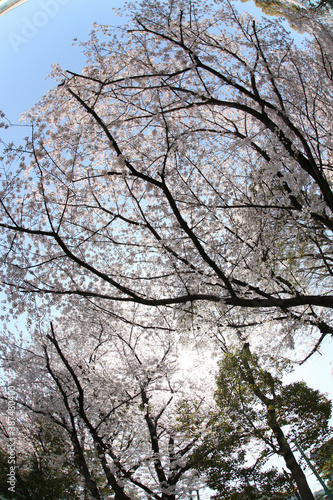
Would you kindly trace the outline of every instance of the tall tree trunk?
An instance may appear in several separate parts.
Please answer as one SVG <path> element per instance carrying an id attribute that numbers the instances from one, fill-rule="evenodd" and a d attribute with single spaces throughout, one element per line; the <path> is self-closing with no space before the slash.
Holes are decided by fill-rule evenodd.
<path id="1" fill-rule="evenodd" d="M 245 372 L 241 366 L 239 366 L 244 380 L 248 382 L 253 392 L 267 408 L 267 421 L 268 425 L 273 432 L 279 446 L 279 450 L 278 453 L 282 456 L 296 483 L 302 500 L 315 500 L 306 478 L 292 451 L 283 431 L 278 422 L 275 405 L 275 395 L 273 399 L 268 398 L 256 383 L 253 373 L 247 359 L 251 356 L 249 345 L 247 342 L 243 347 L 242 351 L 243 355 L 242 359 Z"/>
<path id="2" fill-rule="evenodd" d="M 302 500 L 314 500 L 314 497 L 308 483 L 304 473 L 297 461 L 288 443 L 282 430 L 277 421 L 275 408 L 272 406 L 267 408 L 267 417 L 268 423 L 274 434 L 276 438 L 280 448 L 279 452 L 284 459 L 286 465 L 290 471 L 297 485 Z"/>
<path id="3" fill-rule="evenodd" d="M 302 469 L 299 465 L 292 451 L 288 445 L 289 451 L 283 457 L 285 461 L 286 465 L 291 472 L 293 477 L 294 478 L 301 496 L 302 500 L 314 500 L 314 497 L 310 489 L 306 478 L 304 473 Z"/>

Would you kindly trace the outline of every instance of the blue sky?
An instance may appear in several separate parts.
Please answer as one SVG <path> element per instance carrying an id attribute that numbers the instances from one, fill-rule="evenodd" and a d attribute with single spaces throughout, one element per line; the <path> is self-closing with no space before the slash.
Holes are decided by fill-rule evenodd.
<path id="1" fill-rule="evenodd" d="M 120 7 L 125 3 L 121 0 L 49 0 L 30 0 L 0 17 L 0 108 L 12 123 L 17 123 L 20 115 L 34 105 L 54 83 L 45 77 L 50 73 L 52 63 L 58 63 L 65 69 L 79 71 L 85 63 L 80 47 L 72 45 L 72 40 L 76 38 L 82 41 L 87 41 L 93 22 L 115 26 L 122 23 L 122 19 L 113 12 L 111 8 Z M 333 398 L 332 368 L 333 342 L 326 338 L 322 349 L 323 355 L 316 354 L 304 365 L 296 370 L 293 379 L 303 379 L 311 386 L 329 394 Z M 6 140 L 13 138 L 14 130 L 10 129 L 6 134 Z M 243 8 L 248 9 L 251 4 L 246 2 Z"/>
<path id="2" fill-rule="evenodd" d="M 80 70 L 85 63 L 79 47 L 72 46 L 72 40 L 76 38 L 82 41 L 87 41 L 94 21 L 103 24 L 118 25 L 123 21 L 111 9 L 120 6 L 125 2 L 112 0 L 100 0 L 93 2 L 89 0 L 29 0 L 12 10 L 0 16 L 0 109 L 7 114 L 11 121 L 16 121 L 21 113 L 30 108 L 52 84 L 51 80 L 44 80 L 50 72 L 52 63 L 58 63 L 65 69 Z"/>

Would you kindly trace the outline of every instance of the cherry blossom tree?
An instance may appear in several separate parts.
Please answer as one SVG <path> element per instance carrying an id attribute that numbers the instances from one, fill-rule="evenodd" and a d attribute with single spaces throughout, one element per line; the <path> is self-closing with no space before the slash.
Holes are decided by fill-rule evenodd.
<path id="1" fill-rule="evenodd" d="M 32 130 L 23 147 L 7 144 L 2 172 L 1 219 L 2 285 L 16 311 L 48 314 L 57 309 L 57 315 L 85 300 L 97 307 L 116 313 L 119 302 L 126 317 L 126 303 L 145 306 L 148 314 L 156 307 L 181 310 L 184 317 L 192 311 L 216 324 L 266 335 L 265 343 L 284 338 L 291 344 L 300 335 L 309 341 L 308 351 L 316 348 L 324 337 L 332 334 L 331 311 L 333 306 L 331 233 L 333 228 L 332 155 L 332 35 L 328 27 L 313 21 L 313 40 L 300 49 L 279 21 L 265 18 L 259 22 L 247 14 L 240 15 L 228 0 L 214 7 L 185 0 L 166 3 L 147 1 L 134 8 L 130 25 L 117 31 L 105 26 L 97 27 L 85 45 L 87 64 L 80 75 L 54 67 L 53 75 L 59 82 L 25 117 Z"/>
<path id="2" fill-rule="evenodd" d="M 2 399 L 5 408 L 8 400 L 8 384 L 15 396 L 16 420 L 23 422 L 37 421 L 42 428 L 59 428 L 59 433 L 67 436 L 62 457 L 74 456 L 74 461 L 92 498 L 101 499 L 110 494 L 117 500 L 125 500 L 148 497 L 158 500 L 174 500 L 205 484 L 190 462 L 190 454 L 201 440 L 207 420 L 207 409 L 212 405 L 212 395 L 209 390 L 203 390 L 204 384 L 213 387 L 213 373 L 209 384 L 209 368 L 203 369 L 204 355 L 200 355 L 201 370 L 193 364 L 196 373 L 195 377 L 179 364 L 180 345 L 176 334 L 161 328 L 143 329 L 135 316 L 127 327 L 117 319 L 104 321 L 100 312 L 93 322 L 93 316 L 82 309 L 81 314 L 66 318 L 50 325 L 47 332 L 36 333 L 34 342 L 18 347 L 9 338 L 2 350 L 2 361 L 4 372 Z M 201 424 L 193 433 L 185 432 L 178 418 L 184 404 L 201 410 L 203 416 Z"/>

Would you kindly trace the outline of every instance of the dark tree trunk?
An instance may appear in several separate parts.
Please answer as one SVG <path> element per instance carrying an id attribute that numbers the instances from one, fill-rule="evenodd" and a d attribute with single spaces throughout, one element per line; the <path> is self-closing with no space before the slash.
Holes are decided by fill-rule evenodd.
<path id="1" fill-rule="evenodd" d="M 268 407 L 267 411 L 268 419 L 268 423 L 274 434 L 276 438 L 279 445 L 280 451 L 281 456 L 282 456 L 296 483 L 302 500 L 314 500 L 314 497 L 308 483 L 304 473 L 297 461 L 289 445 L 281 428 L 277 422 L 275 407 Z"/>
<path id="2" fill-rule="evenodd" d="M 242 352 L 244 353 L 243 362 L 245 372 L 241 369 L 243 377 L 250 385 L 253 392 L 267 408 L 267 422 L 277 441 L 279 448 L 278 453 L 282 456 L 296 483 L 302 500 L 315 500 L 302 469 L 298 463 L 293 453 L 281 427 L 279 426 L 275 405 L 275 397 L 272 399 L 268 398 L 257 385 L 250 366 L 248 362 L 248 357 L 251 356 L 249 345 L 245 343 Z"/>
<path id="3" fill-rule="evenodd" d="M 286 465 L 290 471 L 296 483 L 302 500 L 314 500 L 314 497 L 309 487 L 307 480 L 303 471 L 296 460 L 292 451 L 290 449 L 290 453 L 288 453 L 283 457 L 285 461 Z"/>
<path id="4" fill-rule="evenodd" d="M 176 500 L 176 498 L 175 494 L 169 494 L 163 493 L 162 496 L 162 500 Z"/>

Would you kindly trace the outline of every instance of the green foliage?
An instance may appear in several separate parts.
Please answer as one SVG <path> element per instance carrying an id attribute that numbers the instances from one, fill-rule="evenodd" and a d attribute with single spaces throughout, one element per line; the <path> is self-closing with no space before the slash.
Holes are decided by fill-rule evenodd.
<path id="1" fill-rule="evenodd" d="M 333 4 L 333 0 L 299 0 L 295 1 L 291 0 L 254 0 L 255 6 L 261 9 L 264 14 L 270 16 L 282 17 L 287 20 L 290 27 L 297 32 L 302 33 L 309 31 L 309 15 L 324 21 L 331 18 Z M 240 0 L 246 2 L 249 0 Z M 294 22 L 297 18 L 298 22 Z M 303 21 L 300 23 L 300 18 Z"/>
<path id="2" fill-rule="evenodd" d="M 333 4 L 332 0 L 300 0 L 296 3 L 297 2 L 290 2 L 287 0 L 255 0 L 255 5 L 262 10 L 265 14 L 270 15 L 286 16 L 286 9 L 297 11 L 306 10 L 314 11 L 318 13 L 323 13 L 327 12 L 332 8 Z M 249 0 L 242 0 L 247 1 Z"/>
<path id="3" fill-rule="evenodd" d="M 216 399 L 219 407 L 230 409 L 241 425 L 248 430 L 256 426 L 256 435 L 264 437 L 270 429 L 267 420 L 267 412 L 270 408 L 276 410 L 277 421 L 280 426 L 288 426 L 288 435 L 291 439 L 295 438 L 306 447 L 311 447 L 313 443 L 322 441 L 329 434 L 329 421 L 331 413 L 331 403 L 324 394 L 307 386 L 304 382 L 295 382 L 284 386 L 281 379 L 285 366 L 273 359 L 268 359 L 273 374 L 264 368 L 258 356 L 251 354 L 249 350 L 244 349 L 236 355 L 227 355 L 221 362 L 219 376 L 217 380 L 217 388 Z"/>
<path id="4" fill-rule="evenodd" d="M 200 470 L 208 473 L 208 485 L 219 493 L 215 496 L 224 500 L 253 500 L 267 498 L 274 500 L 282 500 L 290 497 L 294 490 L 287 476 L 280 472 L 275 468 L 264 468 L 267 460 L 263 453 L 259 452 L 253 461 L 249 460 L 247 451 L 253 444 L 235 429 L 232 434 L 224 433 L 219 426 L 214 432 L 215 438 L 203 445 L 193 456 L 193 461 Z"/>
<path id="5" fill-rule="evenodd" d="M 81 482 L 78 473 L 68 451 L 68 444 L 64 438 L 63 433 L 53 430 L 49 426 L 44 426 L 44 428 L 40 428 L 37 434 L 33 435 L 31 441 L 34 445 L 34 451 L 26 452 L 18 450 L 15 463 L 16 481 L 14 488 L 15 492 L 9 490 L 8 476 L 9 468 L 9 457 L 5 450 L 0 450 L 0 498 L 7 500 L 20 500 L 27 499 L 50 500 L 77 500 L 82 498 L 83 488 L 78 487 Z"/>
<path id="6" fill-rule="evenodd" d="M 321 442 L 326 439 L 329 432 L 329 421 L 331 414 L 332 406 L 330 401 L 320 391 L 309 388 L 304 382 L 294 382 L 282 388 L 280 399 L 280 405 L 286 424 L 290 425 L 289 435 L 291 439 L 294 438 L 311 447 L 311 444 Z"/>
<path id="7" fill-rule="evenodd" d="M 284 386 L 281 380 L 284 365 L 271 359 L 271 372 L 264 368 L 260 359 L 246 348 L 235 355 L 227 354 L 220 363 L 216 395 L 217 411 L 209 426 L 209 433 L 204 443 L 193 456 L 193 461 L 199 469 L 207 473 L 209 486 L 218 492 L 218 497 L 226 500 L 267 498 L 278 500 L 290 497 L 295 490 L 290 475 L 270 467 L 268 461 L 273 454 L 284 456 L 285 449 L 277 437 L 276 429 L 283 429 L 285 438 L 289 443 L 294 439 L 301 443 L 304 450 L 311 450 L 314 444 L 321 442 L 329 436 L 329 420 L 331 413 L 331 402 L 321 393 L 308 387 L 304 382 L 296 382 Z"/>
<path id="8" fill-rule="evenodd" d="M 327 481 L 327 486 L 333 493 L 333 438 L 331 438 L 315 450 L 312 457 L 316 464 L 323 479 Z"/>

